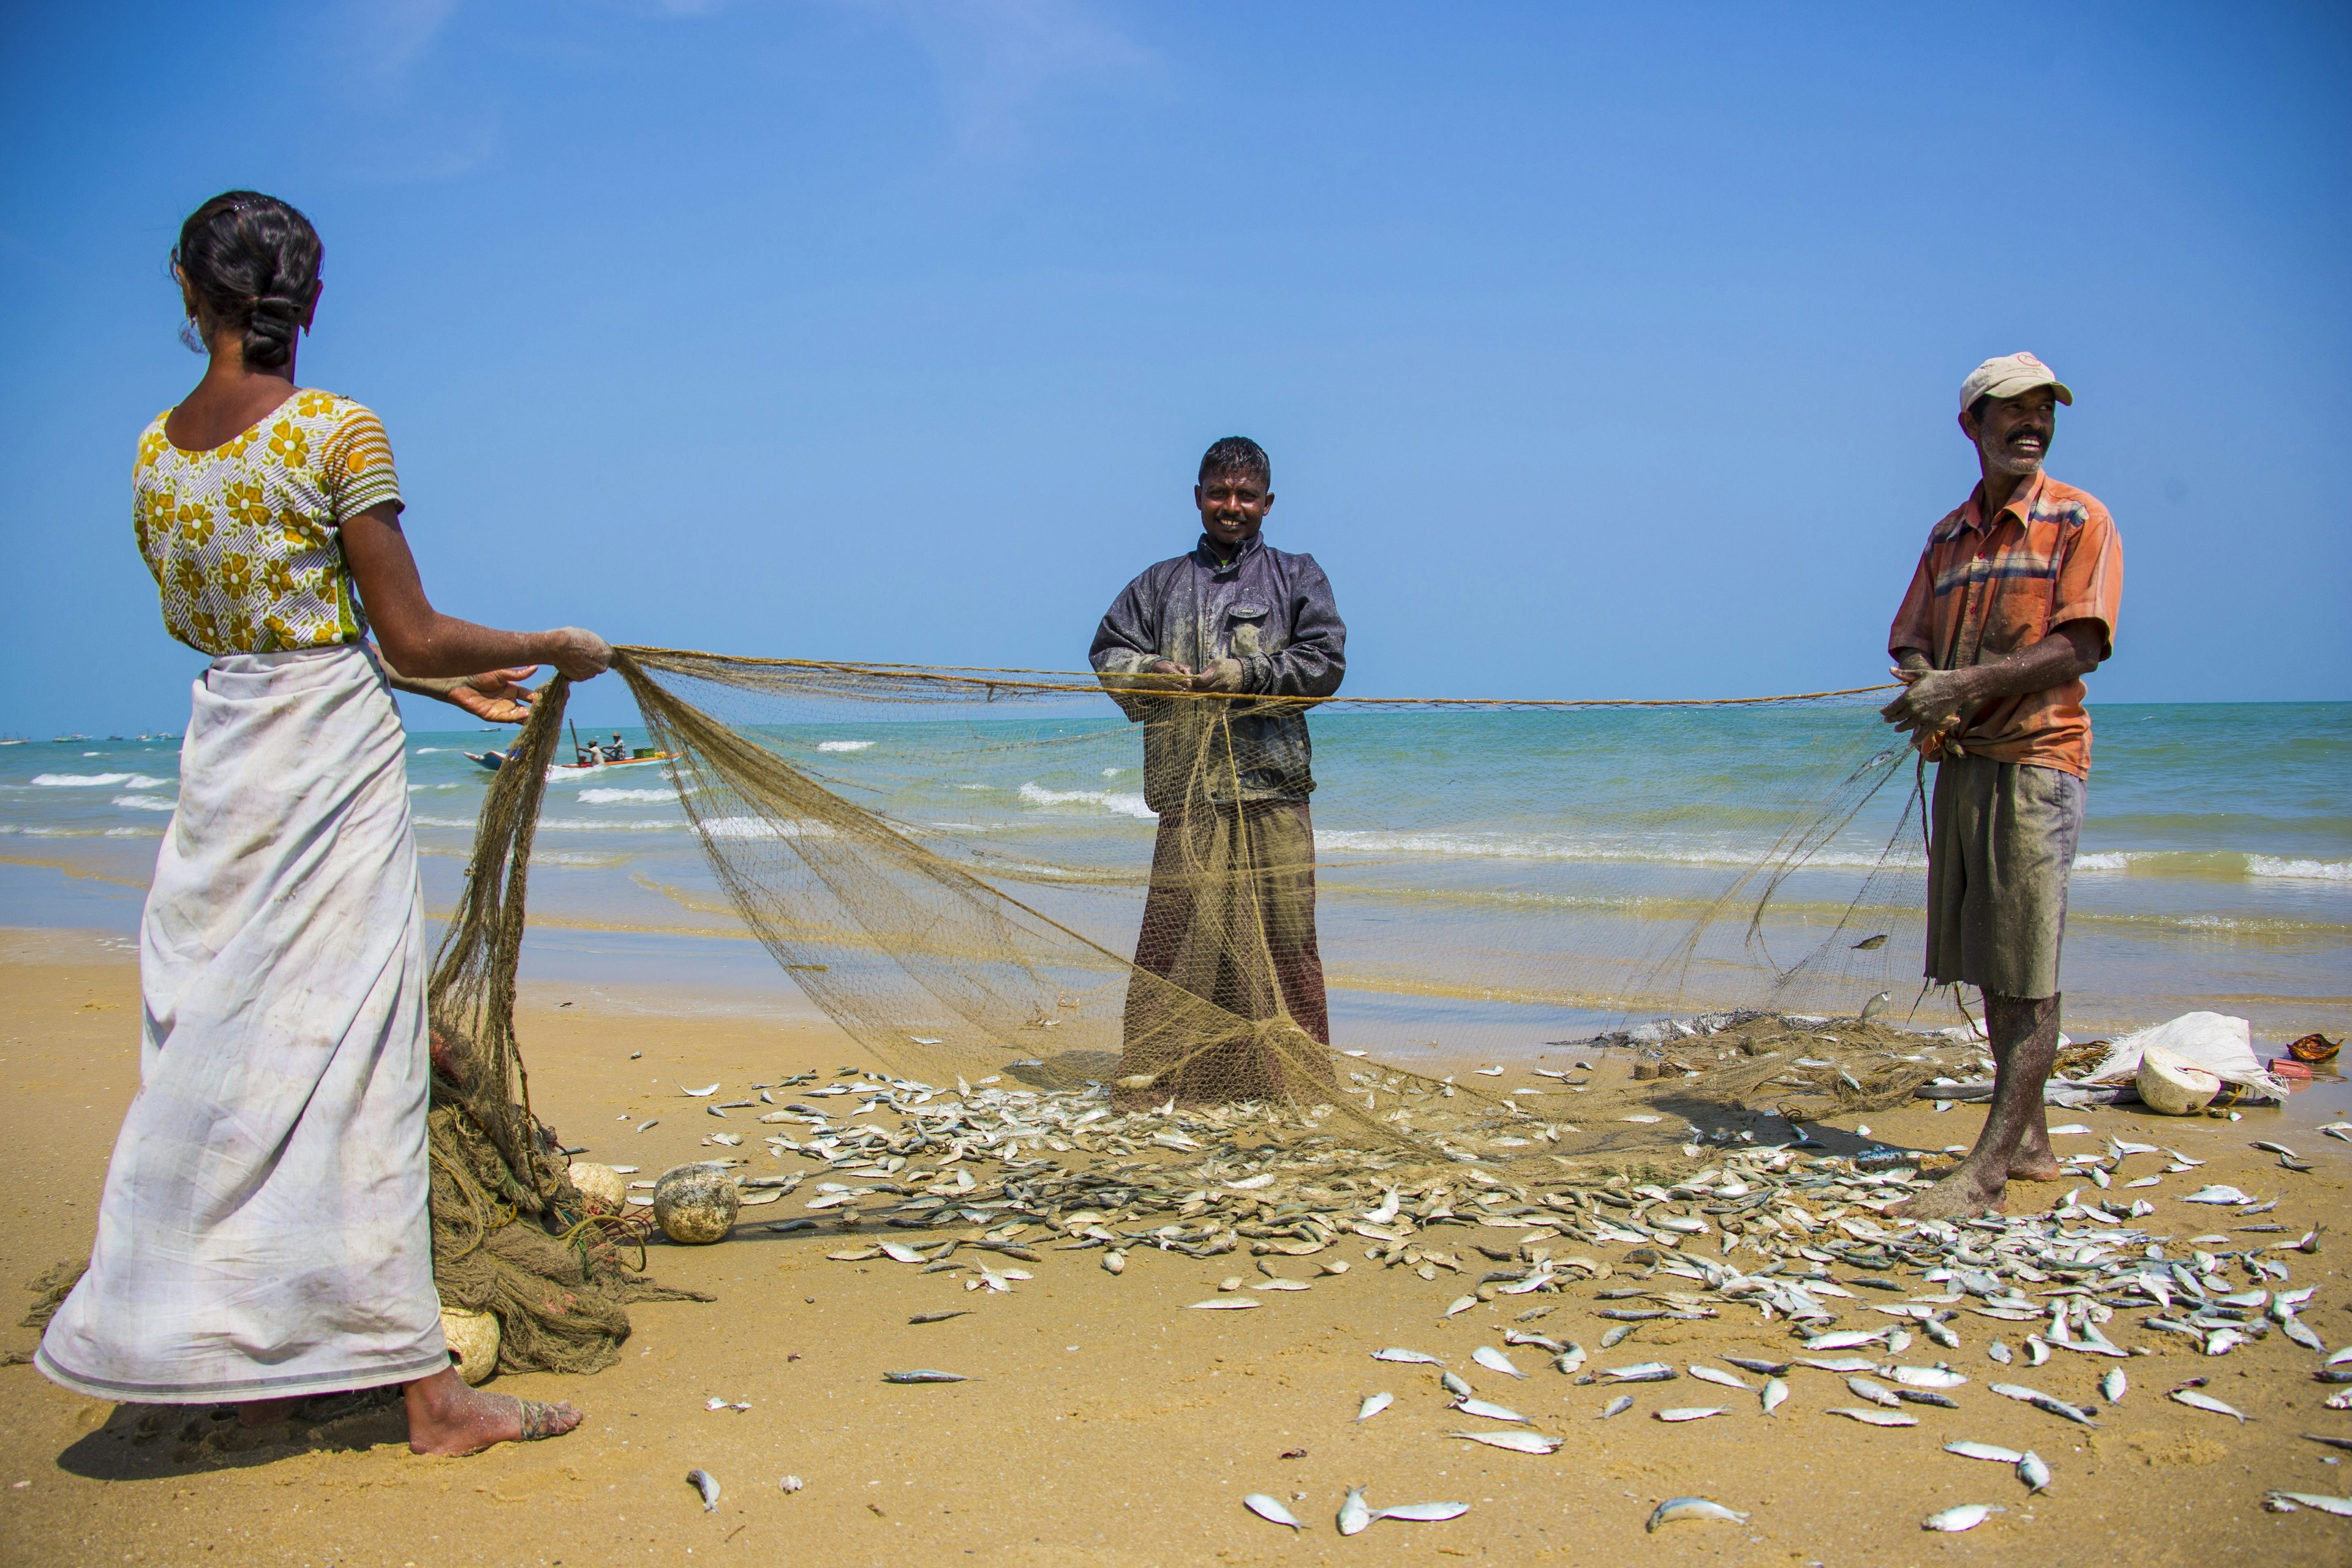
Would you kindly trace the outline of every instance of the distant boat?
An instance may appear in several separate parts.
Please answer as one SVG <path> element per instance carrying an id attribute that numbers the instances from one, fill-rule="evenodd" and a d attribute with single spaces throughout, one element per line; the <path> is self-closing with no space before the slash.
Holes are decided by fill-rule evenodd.
<path id="1" fill-rule="evenodd" d="M 53 743 L 68 743 L 86 742 L 91 740 L 90 736 L 84 734 L 68 734 L 54 737 Z"/>
<path id="2" fill-rule="evenodd" d="M 637 752 L 626 760 L 551 765 L 548 770 L 550 778 L 559 774 L 580 774 L 635 767 L 676 760 L 671 752 L 657 751 Z M 492 750 L 480 752 L 464 752 L 467 760 L 487 770 L 494 772 L 504 766 L 509 753 Z"/>
<path id="3" fill-rule="evenodd" d="M 27 737 L 0 737 L 0 746 L 20 745 L 29 743 Z"/>

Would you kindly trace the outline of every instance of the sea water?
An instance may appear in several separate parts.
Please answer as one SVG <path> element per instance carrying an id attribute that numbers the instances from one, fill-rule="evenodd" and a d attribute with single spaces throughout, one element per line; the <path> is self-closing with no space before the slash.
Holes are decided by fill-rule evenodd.
<path id="1" fill-rule="evenodd" d="M 1590 712 L 1339 710 L 1313 716 L 1322 944 L 1340 1044 L 1396 1048 L 1472 1030 L 1502 1050 L 1679 1007 L 1763 1002 L 1851 1013 L 1885 989 L 1884 1014 L 1929 1026 L 1957 1021 L 1947 1001 L 1916 1010 L 1920 936 L 1916 776 L 1868 707 Z M 2352 704 L 2098 705 L 2088 816 L 2074 869 L 2064 967 L 2068 1028 L 2105 1032 L 2202 1007 L 2248 1016 L 2267 1041 L 2352 1025 Z M 1103 707 L 1035 715 L 899 719 L 803 714 L 753 732 L 820 781 L 1117 952 L 1130 944 L 1156 822 L 1141 792 L 1139 732 Z M 729 908 L 663 764 L 551 775 L 534 861 L 526 975 L 657 985 L 668 993 L 790 999 L 793 989 Z M 176 742 L 110 738 L 0 747 L 0 924 L 131 929 L 176 795 Z M 429 910 L 453 906 L 488 773 L 472 760 L 499 732 L 412 733 L 408 773 Z M 704 828 L 721 837 L 763 829 L 704 805 Z M 1774 845 L 1811 825 L 1801 854 L 1771 860 Z"/>

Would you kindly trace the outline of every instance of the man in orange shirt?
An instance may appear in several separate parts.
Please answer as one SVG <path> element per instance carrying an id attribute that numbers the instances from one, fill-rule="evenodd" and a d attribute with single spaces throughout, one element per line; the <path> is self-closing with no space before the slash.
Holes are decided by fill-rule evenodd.
<path id="1" fill-rule="evenodd" d="M 2091 735 L 2082 678 L 2111 655 L 2120 598 L 2123 552 L 2111 516 L 2096 499 L 2042 472 L 2059 404 L 2073 405 L 2071 390 L 2030 353 L 1988 359 L 1962 384 L 1958 425 L 1979 451 L 1981 481 L 1964 504 L 1934 526 L 1887 644 L 1906 691 L 1882 710 L 1938 767 L 1931 811 L 1927 977 L 1980 989 L 1996 1072 L 1993 1106 L 1976 1144 L 1958 1168 L 1895 1213 L 1921 1218 L 1972 1215 L 2000 1205 L 2008 1179 L 2055 1180 L 2061 1170 L 2050 1148 L 2042 1096 L 2055 1058 L 2060 1011 L 2059 963 L 2069 879 L 2084 811 Z"/>

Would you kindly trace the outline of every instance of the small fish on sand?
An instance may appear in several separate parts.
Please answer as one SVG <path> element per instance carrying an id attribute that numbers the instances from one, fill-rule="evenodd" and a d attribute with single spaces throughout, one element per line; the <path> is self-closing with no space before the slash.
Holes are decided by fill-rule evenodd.
<path id="1" fill-rule="evenodd" d="M 1444 1434 L 1451 1437 L 1467 1440 L 1487 1446 L 1531 1455 L 1550 1455 L 1560 1446 L 1562 1439 L 1526 1431 L 1482 1432 L 1457 1432 Z"/>
<path id="2" fill-rule="evenodd" d="M 1236 1297 L 1225 1297 L 1189 1304 L 1187 1310 L 1245 1310 L 1258 1307 L 1262 1304 L 1254 1299 Z"/>
<path id="3" fill-rule="evenodd" d="M 2269 1499 L 2284 1499 L 2293 1503 L 2340 1517 L 2352 1518 L 2352 1497 L 2338 1497 L 2283 1490 L 2274 1490 L 2268 1494 Z"/>
<path id="4" fill-rule="evenodd" d="M 1408 1349 L 1389 1348 L 1373 1352 L 1373 1359 L 1384 1362 L 1443 1365 L 1441 1358 Z"/>
<path id="5" fill-rule="evenodd" d="M 1337 1528 L 1342 1536 L 1350 1536 L 1362 1532 L 1372 1521 L 1371 1510 L 1364 1500 L 1362 1488 L 1351 1488 L 1348 1491 L 1337 1517 Z"/>
<path id="6" fill-rule="evenodd" d="M 1947 1509 L 1927 1517 L 1923 1522 L 1923 1529 L 1933 1531 L 1956 1533 L 1970 1530 L 1983 1523 L 1991 1514 L 2006 1510 L 1995 1505 L 1967 1504 Z"/>
<path id="7" fill-rule="evenodd" d="M 1475 1396 L 1475 1389 L 1466 1380 L 1449 1370 L 1442 1370 L 1439 1375 L 1440 1384 L 1446 1393 L 1457 1398 L 1469 1398 Z"/>
<path id="8" fill-rule="evenodd" d="M 2193 1389 L 2179 1389 L 2171 1392 L 2169 1398 L 2189 1407 L 2213 1414 L 2226 1415 L 2242 1424 L 2249 1418 L 2234 1407 L 2218 1399 Z"/>
<path id="9" fill-rule="evenodd" d="M 717 1081 L 703 1089 L 688 1089 L 682 1084 L 678 1085 L 681 1093 L 688 1097 L 702 1098 L 713 1095 L 720 1086 Z"/>
<path id="10" fill-rule="evenodd" d="M 1444 1315 L 1448 1319 L 1473 1309 L 1479 1305 L 1477 1298 L 1474 1295 L 1465 1295 L 1456 1299 L 1447 1307 Z"/>
<path id="11" fill-rule="evenodd" d="M 1668 1363 L 1653 1362 L 1619 1368 L 1599 1369 L 1601 1375 L 1618 1383 L 1671 1381 L 1677 1375 Z"/>
<path id="12" fill-rule="evenodd" d="M 1782 1376 L 1789 1371 L 1791 1363 L 1788 1362 L 1775 1362 L 1759 1358 L 1726 1355 L 1718 1358 L 1731 1365 L 1768 1377 Z"/>
<path id="13" fill-rule="evenodd" d="M 1832 1407 L 1824 1413 L 1846 1417 L 1864 1424 L 1888 1427 L 1918 1426 L 1917 1418 L 1905 1414 L 1874 1407 Z"/>
<path id="14" fill-rule="evenodd" d="M 1473 1351 L 1473 1360 L 1486 1369 L 1517 1379 L 1525 1376 L 1501 1350 L 1487 1346 L 1481 1346 Z"/>
<path id="15" fill-rule="evenodd" d="M 1993 1445 L 1966 1440 L 1957 1440 L 1944 1445 L 1945 1451 L 1958 1456 L 2015 1466 L 2024 1459 L 2025 1452 Z"/>
<path id="16" fill-rule="evenodd" d="M 1988 1385 L 1993 1393 L 2025 1403 L 2080 1425 L 2095 1427 L 2101 1425 L 2082 1409 L 2046 1393 L 2013 1384 L 1997 1383 Z"/>
<path id="17" fill-rule="evenodd" d="M 1457 1399 L 1453 1408 L 1470 1415 L 1513 1424 L 1525 1424 L 1527 1418 L 1506 1407 L 1475 1397 Z"/>
<path id="18" fill-rule="evenodd" d="M 1279 1500 L 1265 1493 L 1252 1493 L 1243 1499 L 1244 1506 L 1262 1519 L 1297 1531 L 1303 1528 L 1299 1522 Z"/>
<path id="19" fill-rule="evenodd" d="M 1412 1522 L 1441 1522 L 1458 1518 L 1469 1511 L 1469 1504 L 1453 1501 L 1434 1501 L 1402 1505 L 1377 1510 L 1373 1514 L 1373 1519 Z"/>
<path id="20" fill-rule="evenodd" d="M 1686 1367 L 1687 1373 L 1695 1379 L 1744 1391 L 1751 1391 L 1754 1386 L 1734 1375 L 1716 1368 L 1692 1363 Z"/>
<path id="21" fill-rule="evenodd" d="M 2039 1455 L 2028 1449 L 2021 1458 L 2016 1468 L 2019 1479 L 2028 1487 L 2030 1492 L 2037 1493 L 2047 1489 L 2052 1479 L 2052 1473 L 2048 1465 Z"/>
<path id="22" fill-rule="evenodd" d="M 1749 1514 L 1734 1510 L 1710 1500 L 1693 1497 L 1680 1497 L 1667 1500 L 1660 1503 L 1649 1517 L 1645 1530 L 1653 1533 L 1664 1523 L 1688 1521 L 1713 1521 L 1741 1524 L 1748 1522 Z"/>
<path id="23" fill-rule="evenodd" d="M 950 1384 L 971 1380 L 964 1375 L 938 1370 L 919 1368 L 902 1371 L 885 1371 L 882 1380 L 888 1384 Z"/>
<path id="24" fill-rule="evenodd" d="M 2013 1355 L 2009 1346 L 1997 1337 L 1988 1346 L 1988 1357 L 1998 1363 L 2005 1365 L 2012 1363 Z"/>
<path id="25" fill-rule="evenodd" d="M 2124 1370 L 2120 1366 L 2108 1371 L 2102 1379 L 2100 1385 L 2102 1394 L 2110 1405 L 2119 1404 L 2124 1398 L 2128 1387 L 2128 1380 Z"/>
<path id="26" fill-rule="evenodd" d="M 696 1489 L 702 1500 L 703 1511 L 716 1512 L 721 1493 L 720 1484 L 707 1470 L 696 1468 L 687 1473 L 686 1481 Z"/>
<path id="27" fill-rule="evenodd" d="M 1969 1381 L 1967 1377 L 1943 1366 L 1923 1367 L 1895 1365 L 1885 1369 L 1895 1383 L 1908 1387 L 1943 1390 L 1960 1386 Z"/>
<path id="28" fill-rule="evenodd" d="M 1395 1402 L 1393 1394 L 1387 1392 L 1380 1392 L 1368 1395 L 1362 1402 L 1358 1415 L 1354 1419 L 1359 1422 L 1366 1421 L 1386 1410 Z"/>
<path id="29" fill-rule="evenodd" d="M 1671 1407 L 1654 1412 L 1654 1418 L 1665 1423 L 1681 1423 L 1698 1420 L 1724 1414 L 1724 1407 Z"/>
<path id="30" fill-rule="evenodd" d="M 1788 1384 L 1779 1377 L 1769 1378 L 1761 1391 L 1760 1398 L 1764 1412 L 1768 1415 L 1772 1415 L 1789 1397 Z"/>
<path id="31" fill-rule="evenodd" d="M 1633 1407 L 1635 1399 L 1630 1394 L 1619 1394 L 1608 1402 L 1597 1418 L 1607 1420 Z"/>
<path id="32" fill-rule="evenodd" d="M 658 1118 L 647 1120 L 638 1124 L 635 1129 L 635 1132 L 642 1134 L 658 1124 Z"/>
<path id="33" fill-rule="evenodd" d="M 1896 1407 L 1901 1402 L 1893 1391 L 1873 1380 L 1858 1376 L 1850 1376 L 1845 1381 L 1850 1391 L 1859 1397 L 1884 1407 Z"/>
<path id="34" fill-rule="evenodd" d="M 970 1314 L 970 1310 L 954 1310 L 917 1314 L 908 1321 L 911 1326 L 942 1321 Z"/>

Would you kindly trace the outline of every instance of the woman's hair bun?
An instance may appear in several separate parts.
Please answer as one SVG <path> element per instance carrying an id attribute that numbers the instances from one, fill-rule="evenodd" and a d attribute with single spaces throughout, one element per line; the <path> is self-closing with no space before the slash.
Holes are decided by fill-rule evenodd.
<path id="1" fill-rule="evenodd" d="M 171 259 L 205 310 L 217 320 L 244 328 L 244 363 L 253 369 L 275 369 L 289 363 L 298 328 L 315 298 L 324 250 L 315 228 L 299 210 L 274 197 L 250 191 L 230 191 L 204 203 L 184 223 Z"/>

